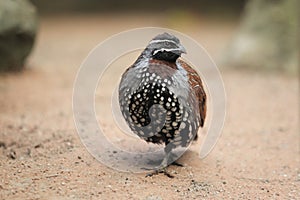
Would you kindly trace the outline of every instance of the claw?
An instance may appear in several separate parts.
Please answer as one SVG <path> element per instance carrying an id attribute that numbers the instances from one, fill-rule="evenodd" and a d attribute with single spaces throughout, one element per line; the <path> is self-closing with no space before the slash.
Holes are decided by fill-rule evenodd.
<path id="1" fill-rule="evenodd" d="M 154 171 L 150 173 L 146 174 L 145 178 L 146 177 L 151 177 L 155 175 L 159 175 L 157 174 L 162 173 L 165 175 L 169 178 L 173 178 L 175 177 L 168 172 L 166 166 L 165 168 L 157 169 Z"/>
<path id="2" fill-rule="evenodd" d="M 153 172 L 146 174 L 146 177 L 151 177 L 155 175 L 159 175 L 157 174 L 162 173 L 165 175 L 170 178 L 174 178 L 174 176 L 167 171 L 168 164 L 169 165 L 173 165 L 183 167 L 183 165 L 175 161 L 171 163 L 169 162 L 176 159 L 173 159 L 178 157 L 170 151 L 173 149 L 169 149 L 165 148 L 165 152 L 166 154 L 160 165 L 160 166 L 157 167 Z"/>
<path id="3" fill-rule="evenodd" d="M 176 166 L 180 167 L 184 167 L 184 165 L 179 163 L 175 161 L 176 162 L 174 162 L 170 164 Z"/>

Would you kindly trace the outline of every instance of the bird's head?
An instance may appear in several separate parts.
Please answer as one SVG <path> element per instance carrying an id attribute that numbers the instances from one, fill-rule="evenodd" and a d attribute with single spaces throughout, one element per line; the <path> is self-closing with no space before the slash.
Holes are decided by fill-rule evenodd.
<path id="1" fill-rule="evenodd" d="M 182 53 L 186 53 L 185 49 L 182 45 L 177 37 L 168 33 L 164 33 L 158 35 L 151 40 L 148 45 L 146 49 L 151 52 L 151 57 L 155 59 L 171 62 L 175 62 L 176 61 L 178 57 L 180 57 Z"/>

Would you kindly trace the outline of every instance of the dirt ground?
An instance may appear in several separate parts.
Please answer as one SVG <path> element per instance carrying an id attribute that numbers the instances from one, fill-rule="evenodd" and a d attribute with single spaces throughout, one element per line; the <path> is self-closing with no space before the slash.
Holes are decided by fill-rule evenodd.
<path id="1" fill-rule="evenodd" d="M 168 26 L 188 34 L 200 42 L 216 59 L 234 33 L 235 23 L 209 21 L 204 18 L 197 21 L 193 29 L 189 24 L 178 27 L 167 18 L 153 18 L 130 16 L 76 16 L 78 17 L 41 18 L 40 30 L 34 51 L 29 60 L 28 69 L 21 73 L 0 75 L 0 199 L 140 199 L 144 200 L 173 199 L 300 199 L 299 130 L 299 91 L 297 78 L 278 74 L 270 74 L 245 71 L 221 70 L 225 85 L 228 100 L 226 120 L 222 135 L 216 147 L 208 157 L 202 160 L 198 158 L 199 141 L 193 145 L 178 162 L 183 163 L 184 167 L 170 166 L 169 171 L 176 176 L 172 180 L 162 174 L 146 178 L 144 174 L 133 174 L 116 171 L 105 166 L 92 157 L 83 146 L 76 132 L 72 112 L 72 88 L 76 73 L 82 61 L 93 47 L 108 36 L 130 28 L 148 26 Z"/>

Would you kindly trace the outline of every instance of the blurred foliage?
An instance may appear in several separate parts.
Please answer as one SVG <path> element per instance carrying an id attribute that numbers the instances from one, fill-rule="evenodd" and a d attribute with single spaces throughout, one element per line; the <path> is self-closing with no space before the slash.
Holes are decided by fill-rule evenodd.
<path id="1" fill-rule="evenodd" d="M 65 14 L 97 13 L 122 14 L 140 14 L 149 13 L 166 15 L 165 19 L 171 27 L 193 27 L 197 15 L 205 15 L 214 16 L 219 20 L 231 18 L 236 18 L 242 16 L 240 28 L 226 50 L 223 61 L 224 65 L 233 67 L 267 71 L 271 70 L 284 71 L 290 73 L 295 73 L 298 68 L 299 46 L 298 25 L 298 14 L 299 0 L 229 0 L 225 1 L 211 0 L 189 0 L 185 1 L 179 0 L 167 0 L 163 1 L 159 0 L 146 1 L 134 0 L 116 0 L 112 1 L 106 0 L 62 0 L 58 1 L 40 0 L 30 0 L 35 4 L 42 15 Z"/>
<path id="2" fill-rule="evenodd" d="M 224 60 L 225 65 L 238 68 L 248 68 L 258 70 L 273 70 L 282 71 L 293 74 L 297 73 L 299 62 L 299 34 L 298 29 L 299 25 L 298 16 L 299 0 L 250 0 L 246 6 L 245 10 L 238 33 L 231 43 L 226 51 Z"/>
<path id="3" fill-rule="evenodd" d="M 5 0 L 0 0 L 0 71 L 13 71 L 20 70 L 24 67 L 24 63 L 26 58 L 29 54 L 32 49 L 37 29 L 37 14 L 35 8 L 29 1 L 25 0 L 15 0 L 11 1 Z"/>
<path id="4" fill-rule="evenodd" d="M 244 5 L 246 0 L 229 0 L 225 1 L 211 0 L 188 0 L 184 1 L 180 0 L 163 0 L 165 1 L 157 0 L 148 1 L 134 0 L 116 0 L 112 1 L 108 0 L 59 0 L 61 1 L 56 0 L 52 1 L 46 0 L 31 0 L 38 8 L 42 14 L 65 13 L 72 12 L 89 13 L 93 12 L 110 13 L 132 13 L 130 12 L 139 13 L 149 12 L 154 13 L 162 13 L 166 11 L 172 10 L 186 10 L 190 12 L 194 12 L 200 14 L 211 14 L 224 16 L 225 15 L 229 15 L 234 16 L 239 15 Z"/>

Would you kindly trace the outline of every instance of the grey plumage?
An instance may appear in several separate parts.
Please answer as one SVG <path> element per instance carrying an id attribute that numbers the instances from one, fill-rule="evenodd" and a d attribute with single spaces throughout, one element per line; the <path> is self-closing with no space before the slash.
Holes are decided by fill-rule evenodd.
<path id="1" fill-rule="evenodd" d="M 195 92 L 191 84 L 193 79 L 188 73 L 191 70 L 186 63 L 178 59 L 185 50 L 176 36 L 165 33 L 157 36 L 150 41 L 148 45 L 133 65 L 126 70 L 123 75 L 119 87 L 119 102 L 122 114 L 132 131 L 147 142 L 158 143 L 162 143 L 166 145 L 166 157 L 162 162 L 161 167 L 165 167 L 172 162 L 170 158 L 171 150 L 179 146 L 187 146 L 197 134 L 201 122 L 203 123 L 204 119 L 200 113 L 199 104 L 199 92 Z M 206 100 L 206 97 L 200 79 L 197 73 L 195 72 L 197 76 L 195 80 L 200 80 L 200 85 Z M 201 104 L 205 104 L 204 100 Z"/>

